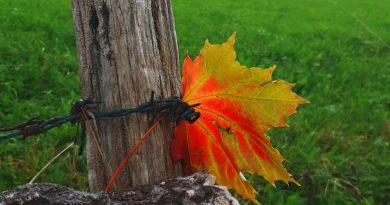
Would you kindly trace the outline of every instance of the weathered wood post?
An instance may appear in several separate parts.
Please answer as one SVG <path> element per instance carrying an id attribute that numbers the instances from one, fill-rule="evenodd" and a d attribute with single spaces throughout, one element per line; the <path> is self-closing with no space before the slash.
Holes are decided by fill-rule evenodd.
<path id="1" fill-rule="evenodd" d="M 82 93 L 84 97 L 91 97 L 99 101 L 98 110 L 103 111 L 134 107 L 149 100 L 153 90 L 156 98 L 162 98 L 179 95 L 180 89 L 180 80 L 178 62 L 178 55 L 175 30 L 170 0 L 72 0 L 73 8 L 74 26 L 76 37 Z M 160 124 L 132 158 L 121 173 L 113 190 L 120 191 L 139 185 L 154 183 L 161 180 L 183 174 L 181 167 L 173 168 L 170 156 L 170 142 L 173 136 L 173 124 L 165 121 Z M 104 119 L 98 120 L 99 139 L 112 169 L 116 168 L 129 150 L 150 126 L 152 115 L 138 114 L 128 117 Z M 89 133 L 87 133 L 87 150 L 89 182 L 91 191 L 102 191 L 107 184 L 111 176 L 105 166 Z"/>

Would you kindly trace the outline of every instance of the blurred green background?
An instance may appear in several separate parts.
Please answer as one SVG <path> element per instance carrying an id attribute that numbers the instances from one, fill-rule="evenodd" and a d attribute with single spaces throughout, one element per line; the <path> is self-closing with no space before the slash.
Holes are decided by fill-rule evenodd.
<path id="1" fill-rule="evenodd" d="M 173 4 L 181 61 L 187 50 L 195 58 L 207 37 L 211 43 L 223 43 L 233 31 L 237 31 L 236 49 L 239 61 L 246 66 L 268 67 L 276 63 L 278 68 L 275 72 L 274 79 L 282 79 L 296 83 L 295 91 L 310 101 L 309 105 L 300 106 L 298 113 L 289 119 L 290 128 L 273 129 L 269 134 L 274 145 L 286 159 L 285 166 L 302 186 L 287 186 L 279 182 L 275 189 L 259 177 L 251 177 L 259 193 L 259 200 L 264 204 L 390 204 L 390 36 L 390 0 L 299 0 L 295 1 L 273 0 L 190 0 L 173 0 Z M 70 0 L 0 0 L 0 127 L 10 126 L 35 116 L 43 118 L 67 114 L 72 101 L 80 98 L 78 70 Z M 41 167 L 70 142 L 76 131 L 75 127 L 63 126 L 48 133 L 22 141 L 15 139 L 0 142 L 0 192 L 28 182 Z M 37 181 L 58 183 L 83 190 L 88 190 L 85 156 L 78 160 L 79 173 L 72 173 L 71 154 L 67 153 L 55 162 L 39 177 Z"/>

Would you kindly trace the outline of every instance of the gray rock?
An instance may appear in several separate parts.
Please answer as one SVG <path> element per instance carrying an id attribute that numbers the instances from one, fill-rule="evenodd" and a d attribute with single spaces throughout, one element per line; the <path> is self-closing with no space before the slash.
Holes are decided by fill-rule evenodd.
<path id="1" fill-rule="evenodd" d="M 61 205 L 65 204 L 70 205 L 120 205 L 124 204 L 141 205 L 192 205 L 206 205 L 210 204 L 217 205 L 239 205 L 238 201 L 232 197 L 225 187 L 215 186 L 215 178 L 205 172 L 201 172 L 187 177 L 180 177 L 164 181 L 158 184 L 139 187 L 130 191 L 106 193 L 102 192 L 92 193 L 78 191 L 61 185 L 45 183 L 33 184 L 28 184 L 18 187 L 13 190 L 7 191 L 0 193 L 0 205 L 47 205 L 45 204 Z"/>

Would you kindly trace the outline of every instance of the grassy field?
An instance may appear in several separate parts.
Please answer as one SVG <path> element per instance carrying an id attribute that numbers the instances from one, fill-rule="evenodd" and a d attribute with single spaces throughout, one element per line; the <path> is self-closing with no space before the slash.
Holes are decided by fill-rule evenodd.
<path id="1" fill-rule="evenodd" d="M 270 133 L 273 143 L 286 159 L 285 165 L 302 186 L 287 186 L 280 183 L 275 189 L 260 178 L 252 178 L 260 194 L 259 198 L 263 204 L 389 204 L 390 194 L 390 19 L 390 1 L 382 0 L 301 0 L 297 1 L 269 0 L 247 0 L 243 1 L 227 0 L 173 0 L 174 11 L 181 61 L 187 50 L 193 57 L 197 55 L 207 37 L 212 43 L 222 43 L 232 32 L 237 31 L 236 49 L 239 61 L 246 66 L 268 67 L 276 63 L 275 79 L 283 79 L 296 83 L 295 91 L 312 103 L 301 107 L 298 113 L 289 119 L 290 128 L 274 129 Z M 66 114 L 72 101 L 80 98 L 75 44 L 69 0 L 52 1 L 48 0 L 1 0 L 0 5 L 0 127 L 10 126 L 34 116 L 47 117 Z M 66 126 L 43 135 L 22 141 L 14 139 L 0 142 L 0 192 L 25 183 L 57 152 L 69 143 L 75 133 L 75 128 Z M 53 164 L 38 180 L 62 184 L 87 191 L 86 161 L 83 156 L 78 162 L 79 172 L 76 176 L 71 169 L 71 154 L 67 154 Z"/>

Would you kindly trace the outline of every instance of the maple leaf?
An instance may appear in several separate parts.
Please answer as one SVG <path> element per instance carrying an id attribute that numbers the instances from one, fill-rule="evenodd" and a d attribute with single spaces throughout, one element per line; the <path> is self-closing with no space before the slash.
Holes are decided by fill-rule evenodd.
<path id="1" fill-rule="evenodd" d="M 308 102 L 291 91 L 293 85 L 283 80 L 272 80 L 271 75 L 275 68 L 274 66 L 268 69 L 248 68 L 239 64 L 236 60 L 236 55 L 233 47 L 235 40 L 235 32 L 223 45 L 212 45 L 206 40 L 205 45 L 198 57 L 194 61 L 187 55 L 183 65 L 182 76 L 182 100 L 189 104 L 202 103 L 194 109 L 202 114 L 195 123 L 191 124 L 183 120 L 176 127 L 175 136 L 172 142 L 172 157 L 174 162 L 185 159 L 186 165 L 186 174 L 190 173 L 205 170 L 216 177 L 217 183 L 237 191 L 243 198 L 251 200 L 256 203 L 256 191 L 244 177 L 242 173 L 246 172 L 262 176 L 275 187 L 275 180 L 281 180 L 286 183 L 291 182 L 297 183 L 282 165 L 284 159 L 277 149 L 273 148 L 268 137 L 264 133 L 272 127 L 282 127 L 287 126 L 285 121 L 288 116 L 296 112 L 296 106 Z"/>

